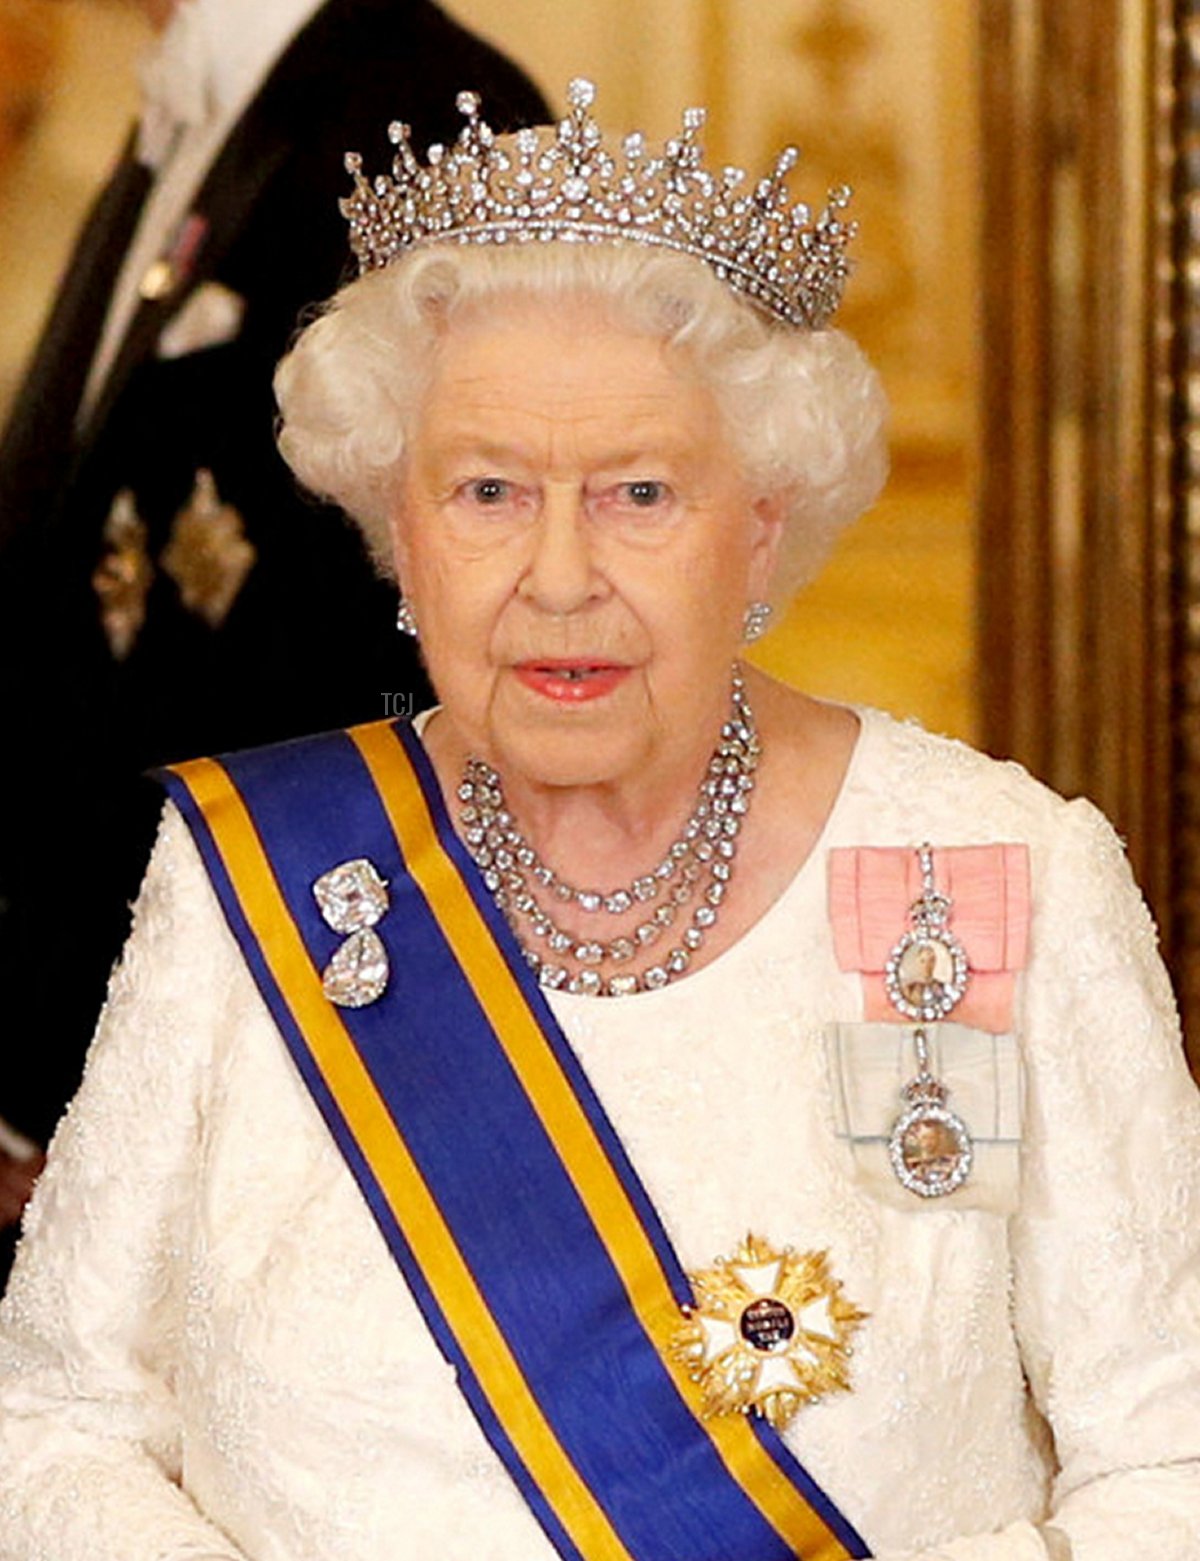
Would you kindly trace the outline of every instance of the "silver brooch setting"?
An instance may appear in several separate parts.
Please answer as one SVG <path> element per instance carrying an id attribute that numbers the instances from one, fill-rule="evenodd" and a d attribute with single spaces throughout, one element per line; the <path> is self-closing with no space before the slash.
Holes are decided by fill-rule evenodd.
<path id="1" fill-rule="evenodd" d="M 910 909 L 910 926 L 890 953 L 883 978 L 889 999 L 902 1015 L 919 1023 L 912 1036 L 918 1071 L 902 1090 L 907 1106 L 893 1125 L 888 1141 L 889 1160 L 899 1183 L 916 1196 L 931 1199 L 951 1194 L 968 1179 L 975 1155 L 971 1136 L 963 1120 L 947 1106 L 948 1088 L 930 1069 L 928 1037 L 922 1025 L 947 1017 L 964 997 L 970 973 L 966 951 L 948 927 L 953 900 L 936 888 L 931 844 L 919 846 L 917 854 L 922 877 L 922 893 Z"/>
<path id="2" fill-rule="evenodd" d="M 888 997 L 902 1015 L 919 1022 L 933 1022 L 947 1016 L 964 996 L 970 976 L 966 951 L 947 925 L 953 901 L 937 890 L 934 880 L 932 849 L 927 843 L 917 850 L 923 881 L 922 893 L 910 909 L 911 925 L 891 951 L 885 967 L 884 980 Z"/>
<path id="3" fill-rule="evenodd" d="M 912 1032 L 918 1072 L 902 1091 L 910 1105 L 894 1123 L 888 1142 L 888 1152 L 893 1170 L 900 1184 L 919 1197 L 934 1198 L 952 1193 L 966 1181 L 973 1165 L 974 1146 L 964 1121 L 946 1106 L 947 1087 L 930 1071 L 927 1034 L 921 1027 Z"/>
<path id="4" fill-rule="evenodd" d="M 330 1001 L 340 1007 L 356 1009 L 376 1001 L 385 991 L 390 972 L 386 949 L 374 928 L 390 907 L 386 882 L 367 858 L 356 858 L 335 866 L 312 883 L 312 891 L 324 920 L 331 929 L 346 936 L 346 941 L 337 949 L 322 975 L 322 988 Z"/>

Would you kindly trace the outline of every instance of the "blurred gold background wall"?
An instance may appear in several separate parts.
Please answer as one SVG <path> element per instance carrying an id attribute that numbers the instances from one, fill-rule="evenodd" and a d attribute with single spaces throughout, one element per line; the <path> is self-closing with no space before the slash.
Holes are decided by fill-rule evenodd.
<path id="1" fill-rule="evenodd" d="M 794 140 L 806 154 L 792 187 L 815 202 L 831 183 L 851 182 L 861 229 L 860 260 L 840 322 L 861 341 L 883 372 L 893 403 L 893 480 L 882 503 L 847 536 L 825 573 L 755 653 L 763 664 L 819 694 L 886 706 L 968 739 L 978 731 L 975 690 L 973 470 L 976 420 L 977 76 L 972 8 L 954 0 L 655 0 L 451 0 L 447 9 L 504 45 L 560 105 L 567 77 L 586 73 L 598 82 L 601 118 L 662 137 L 674 130 L 683 104 L 710 105 L 709 145 L 715 157 L 759 169 L 782 143 Z M 109 0 L 0 0 L 0 404 L 11 396 L 88 195 L 106 169 L 136 103 L 135 61 L 147 35 L 133 4 Z"/>

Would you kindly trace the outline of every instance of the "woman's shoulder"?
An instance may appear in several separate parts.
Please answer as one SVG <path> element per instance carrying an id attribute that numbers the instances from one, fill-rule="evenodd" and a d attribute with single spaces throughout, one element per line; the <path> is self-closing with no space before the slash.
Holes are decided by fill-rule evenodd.
<path id="1" fill-rule="evenodd" d="M 925 828 L 929 838 L 953 836 L 967 840 L 1008 839 L 1050 843 L 1064 836 L 1077 836 L 1088 843 L 1087 848 L 1121 851 L 1120 843 L 1103 813 L 1085 798 L 1065 798 L 1012 759 L 994 757 L 957 738 L 934 734 L 912 719 L 900 719 L 878 709 L 859 707 L 856 711 L 863 729 L 846 784 L 856 800 L 889 819 L 903 817 Z"/>
<path id="2" fill-rule="evenodd" d="M 183 992 L 199 993 L 210 989 L 213 970 L 236 968 L 230 931 L 193 832 L 175 804 L 165 799 L 155 842 L 132 910 L 130 935 L 110 981 L 109 998 L 130 986 L 161 986 L 168 978 Z"/>

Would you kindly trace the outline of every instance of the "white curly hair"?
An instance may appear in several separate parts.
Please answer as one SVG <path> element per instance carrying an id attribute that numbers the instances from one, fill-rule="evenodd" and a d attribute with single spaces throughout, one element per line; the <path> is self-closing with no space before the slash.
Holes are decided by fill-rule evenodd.
<path id="1" fill-rule="evenodd" d="M 761 496 L 785 496 L 786 524 L 771 596 L 783 603 L 815 574 L 840 530 L 873 503 L 886 479 L 886 401 L 877 375 L 855 342 L 837 329 L 806 330 L 777 325 L 721 283 L 703 262 L 671 252 L 611 243 L 503 246 L 464 245 L 419 250 L 346 286 L 300 334 L 275 374 L 281 452 L 303 485 L 338 505 L 357 523 L 380 570 L 393 577 L 390 526 L 396 479 L 441 335 L 461 308 L 519 298 L 598 301 L 614 324 L 640 331 L 687 355 L 714 393 L 745 476 Z"/>

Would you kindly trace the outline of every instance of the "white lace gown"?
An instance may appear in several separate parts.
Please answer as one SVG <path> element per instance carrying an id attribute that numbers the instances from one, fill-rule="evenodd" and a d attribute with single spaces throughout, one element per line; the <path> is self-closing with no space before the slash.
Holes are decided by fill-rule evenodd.
<path id="1" fill-rule="evenodd" d="M 552 1003 L 688 1268 L 704 1267 L 751 1229 L 779 1245 L 827 1249 L 848 1297 L 871 1314 L 856 1338 L 852 1390 L 804 1409 L 786 1434 L 792 1449 L 881 1557 L 947 1561 L 1198 1561 L 1200 1533 L 1200 1106 L 1180 1056 L 1174 1011 L 1150 924 L 1111 829 L 1086 802 L 1061 803 L 1023 773 L 869 713 L 848 776 L 817 849 L 783 896 L 743 940 L 710 966 L 662 991 L 609 1002 L 555 995 Z M 0 1320 L 0 1556 L 18 1561 L 537 1561 L 552 1549 L 475 1424 L 294 1068 L 229 933 L 184 824 L 168 810 L 79 1096 L 58 1133 Z M 1011 1216 L 972 1205 L 969 1186 L 946 1200 L 894 1199 L 862 1177 L 835 1126 L 827 1025 L 861 1018 L 861 982 L 835 966 L 826 907 L 826 856 L 831 845 L 911 845 L 937 844 L 1028 842 L 1034 903 L 1031 961 L 1018 989 L 1017 1020 L 1026 1078 L 1023 1137 Z"/>

